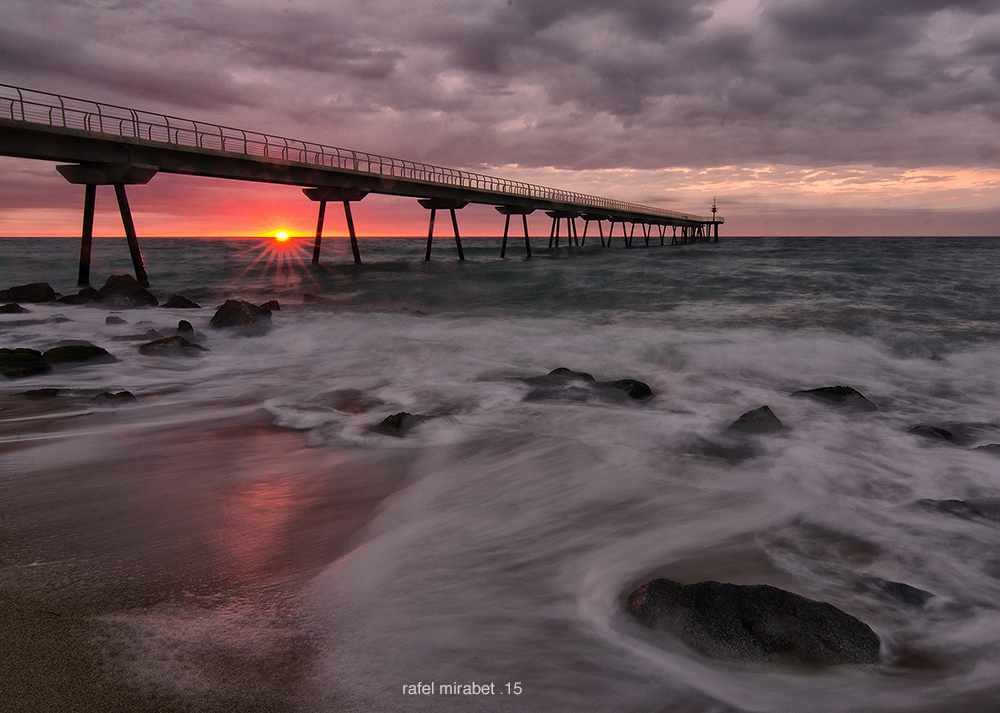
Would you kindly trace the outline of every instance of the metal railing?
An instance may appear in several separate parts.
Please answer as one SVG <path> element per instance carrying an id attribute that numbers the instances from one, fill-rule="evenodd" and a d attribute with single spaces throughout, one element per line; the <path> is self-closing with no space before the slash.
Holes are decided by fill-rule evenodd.
<path id="1" fill-rule="evenodd" d="M 156 142 L 175 146 L 233 153 L 243 156 L 282 160 L 304 164 L 427 183 L 488 191 L 513 197 L 542 199 L 589 208 L 642 214 L 646 216 L 705 223 L 711 219 L 672 211 L 428 164 L 335 147 L 75 98 L 8 85 L 0 84 L 0 116 L 27 123 L 86 131 L 97 134 Z"/>

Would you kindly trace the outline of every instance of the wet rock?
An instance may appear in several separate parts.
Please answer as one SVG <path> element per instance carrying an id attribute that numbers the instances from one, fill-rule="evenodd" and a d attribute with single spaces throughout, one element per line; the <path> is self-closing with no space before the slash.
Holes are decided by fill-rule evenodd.
<path id="1" fill-rule="evenodd" d="M 965 519 L 974 521 L 1000 523 L 1000 499 L 984 498 L 986 499 L 960 500 L 956 499 L 944 500 L 924 499 L 917 501 L 917 505 L 927 510 L 956 516 Z"/>
<path id="2" fill-rule="evenodd" d="M 406 433 L 419 424 L 434 417 L 427 415 L 415 415 L 404 412 L 400 412 L 387 417 L 377 425 L 372 427 L 372 431 L 380 434 L 397 437 L 404 437 Z"/>
<path id="3" fill-rule="evenodd" d="M 98 291 L 91 286 L 87 286 L 79 290 L 77 294 L 60 297 L 55 301 L 60 303 L 78 305 L 87 304 L 93 301 Z"/>
<path id="4" fill-rule="evenodd" d="M 18 395 L 22 396 L 29 399 L 38 400 L 42 400 L 54 398 L 60 395 L 64 390 L 62 389 L 49 387 L 21 392 Z"/>
<path id="5" fill-rule="evenodd" d="M 748 412 L 739 417 L 734 423 L 730 425 L 728 430 L 752 434 L 767 434 L 781 431 L 784 427 L 782 423 L 769 407 L 766 405 Z"/>
<path id="6" fill-rule="evenodd" d="M 260 305 L 261 309 L 266 309 L 272 312 L 276 311 L 280 311 L 280 303 L 276 300 L 270 300 Z"/>
<path id="7" fill-rule="evenodd" d="M 53 367 L 43 358 L 41 352 L 32 349 L 22 348 L 9 349 L 4 347 L 0 351 L 0 374 L 8 378 L 21 378 L 49 372 Z"/>
<path id="8" fill-rule="evenodd" d="M 956 437 L 951 431 L 941 428 L 925 425 L 919 425 L 910 429 L 909 433 L 923 437 L 931 440 L 944 441 L 953 443 L 956 442 Z"/>
<path id="9" fill-rule="evenodd" d="M 91 363 L 110 363 L 118 361 L 115 357 L 101 347 L 89 344 L 68 344 L 51 348 L 42 353 L 42 359 L 51 364 L 69 364 L 86 362 Z"/>
<path id="10" fill-rule="evenodd" d="M 28 313 L 30 310 L 25 309 L 16 303 L 10 303 L 0 306 L 0 314 L 19 314 Z"/>
<path id="11" fill-rule="evenodd" d="M 32 303 L 41 303 L 50 302 L 56 299 L 56 293 L 48 283 L 40 282 L 12 287 L 6 290 L 0 290 L 0 301 L 5 302 Z"/>
<path id="12" fill-rule="evenodd" d="M 259 336 L 264 334 L 269 330 L 271 319 L 271 311 L 242 300 L 234 300 L 230 299 L 220 306 L 210 321 L 211 327 L 233 329 L 247 336 Z"/>
<path id="13" fill-rule="evenodd" d="M 89 404 L 98 407 L 118 407 L 138 405 L 138 400 L 131 392 L 127 391 L 111 392 L 106 391 L 96 395 L 89 400 Z"/>
<path id="14" fill-rule="evenodd" d="M 126 274 L 109 276 L 105 284 L 96 293 L 93 298 L 93 303 L 116 309 L 130 309 L 151 306 L 157 306 L 158 300 L 133 277 Z"/>
<path id="15" fill-rule="evenodd" d="M 651 628 L 668 632 L 702 655 L 718 660 L 742 663 L 800 665 L 813 667 L 850 664 L 877 664 L 880 660 L 880 640 L 867 624 L 827 603 L 818 602 L 768 585 L 738 585 L 709 581 L 685 586 L 667 579 L 656 579 L 642 585 L 628 597 L 628 611 L 641 623 Z"/>
<path id="16" fill-rule="evenodd" d="M 598 382 L 597 386 L 617 390 L 623 393 L 630 398 L 637 400 L 644 400 L 652 398 L 654 394 L 649 386 L 643 382 L 633 379 L 620 379 L 615 381 Z"/>
<path id="17" fill-rule="evenodd" d="M 198 344 L 190 342 L 182 336 L 170 336 L 140 345 L 138 349 L 140 354 L 147 356 L 179 356 L 192 357 L 199 356 L 210 350 Z"/>
<path id="18" fill-rule="evenodd" d="M 795 397 L 807 397 L 842 408 L 860 411 L 878 411 L 877 406 L 854 388 L 847 386 L 835 386 L 833 387 L 822 387 L 814 389 L 797 391 L 791 395 Z"/>
<path id="19" fill-rule="evenodd" d="M 902 604 L 912 607 L 922 607 L 935 596 L 931 593 L 903 583 L 886 580 L 872 575 L 863 575 L 856 580 L 859 590 L 868 592 L 883 600 L 898 604 Z"/>
<path id="20" fill-rule="evenodd" d="M 180 320 L 174 334 L 189 340 L 194 339 L 194 334 L 195 334 L 193 326 L 188 320 Z"/>
<path id="21" fill-rule="evenodd" d="M 127 324 L 127 321 L 117 316 L 110 315 L 106 317 L 105 323 L 108 325 L 122 325 Z"/>
<path id="22" fill-rule="evenodd" d="M 150 340 L 157 340 L 162 339 L 167 335 L 164 335 L 157 330 L 153 328 L 146 331 L 142 336 L 142 338 Z"/>
<path id="23" fill-rule="evenodd" d="M 736 465 L 755 456 L 757 452 L 756 448 L 746 439 L 730 439 L 717 441 L 701 440 L 693 447 L 692 452 L 698 455 L 725 461 L 731 465 Z"/>
<path id="24" fill-rule="evenodd" d="M 167 302 L 162 305 L 162 307 L 167 308 L 192 309 L 200 309 L 200 305 L 180 295 L 174 294 Z"/>
<path id="25" fill-rule="evenodd" d="M 1000 456 L 1000 444 L 989 444 L 987 445 L 979 446 L 971 450 L 975 450 L 997 456 Z"/>

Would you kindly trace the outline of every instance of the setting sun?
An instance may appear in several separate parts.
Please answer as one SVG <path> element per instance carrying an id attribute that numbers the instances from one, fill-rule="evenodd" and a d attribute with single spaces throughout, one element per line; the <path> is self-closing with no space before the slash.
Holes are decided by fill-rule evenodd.
<path id="1" fill-rule="evenodd" d="M 275 239 L 280 242 L 283 242 L 288 240 L 290 236 L 287 231 L 278 231 L 275 235 Z"/>

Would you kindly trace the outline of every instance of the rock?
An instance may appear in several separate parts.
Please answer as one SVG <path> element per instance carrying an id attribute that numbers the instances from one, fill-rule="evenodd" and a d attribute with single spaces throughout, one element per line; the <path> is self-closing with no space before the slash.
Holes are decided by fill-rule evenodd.
<path id="1" fill-rule="evenodd" d="M 266 309 L 272 312 L 276 311 L 280 311 L 280 303 L 276 300 L 270 300 L 260 305 L 261 309 Z"/>
<path id="2" fill-rule="evenodd" d="M 623 393 L 632 399 L 641 400 L 649 399 L 653 397 L 653 393 L 650 387 L 643 382 L 633 379 L 621 379 L 613 381 L 599 382 L 597 385 L 601 387 L 615 389 Z"/>
<path id="3" fill-rule="evenodd" d="M 88 362 L 93 363 L 110 363 L 119 361 L 102 347 L 86 344 L 59 345 L 47 350 L 41 355 L 44 360 L 50 364 L 64 364 Z"/>
<path id="4" fill-rule="evenodd" d="M 169 336 L 139 346 L 139 353 L 146 356 L 185 356 L 190 357 L 199 356 L 204 352 L 211 351 L 199 345 L 191 342 L 180 336 Z"/>
<path id="5" fill-rule="evenodd" d="M 19 314 L 28 313 L 29 310 L 22 308 L 19 304 L 15 303 L 9 303 L 4 305 L 0 306 L 0 314 Z"/>
<path id="6" fill-rule="evenodd" d="M 162 334 L 157 330 L 152 328 L 146 331 L 142 336 L 142 338 L 150 340 L 157 340 L 162 339 L 166 336 Z"/>
<path id="7" fill-rule="evenodd" d="M 864 583 L 893 600 L 912 607 L 921 607 L 934 596 L 928 592 L 903 583 L 884 580 L 870 576 L 863 579 Z"/>
<path id="8" fill-rule="evenodd" d="M 8 378 L 21 378 L 49 372 L 53 367 L 42 358 L 42 353 L 32 349 L 22 348 L 8 349 L 3 347 L 0 351 L 0 374 Z"/>
<path id="9" fill-rule="evenodd" d="M 87 304 L 93 301 L 97 293 L 97 290 L 90 286 L 86 286 L 79 291 L 76 295 L 70 295 L 58 298 L 56 301 L 60 303 L 78 305 L 83 304 Z"/>
<path id="10" fill-rule="evenodd" d="M 928 510 L 956 516 L 966 520 L 980 521 L 984 520 L 1000 524 L 1000 499 L 985 498 L 966 501 L 962 500 L 941 500 L 925 499 L 919 500 L 916 504 Z"/>
<path id="11" fill-rule="evenodd" d="M 768 406 L 764 406 L 746 413 L 729 426 L 728 430 L 752 434 L 766 434 L 778 432 L 784 428 L 783 424 Z"/>
<path id="12" fill-rule="evenodd" d="M 158 300 L 133 277 L 126 274 L 124 275 L 110 275 L 104 286 L 99 289 L 94 296 L 93 302 L 98 304 L 116 309 L 130 309 L 151 306 L 157 306 Z"/>
<path id="13" fill-rule="evenodd" d="M 971 450 L 973 450 L 988 453 L 993 455 L 1000 456 L 1000 444 L 989 444 L 987 445 L 979 446 Z"/>
<path id="14" fill-rule="evenodd" d="M 952 442 L 956 442 L 956 437 L 952 432 L 945 429 L 935 427 L 927 425 L 919 425 L 910 429 L 908 432 L 932 440 Z"/>
<path id="15" fill-rule="evenodd" d="M 217 328 L 227 328 L 234 329 L 247 336 L 258 336 L 267 332 L 271 321 L 271 311 L 242 300 L 230 300 L 220 306 L 210 321 L 210 326 Z"/>
<path id="16" fill-rule="evenodd" d="M 107 316 L 105 321 L 107 325 L 122 325 L 127 324 L 127 321 L 117 316 L 110 315 Z"/>
<path id="17" fill-rule="evenodd" d="M 200 309 L 200 305 L 180 295 L 174 294 L 167 302 L 162 305 L 162 307 L 167 308 L 192 309 Z"/>
<path id="18" fill-rule="evenodd" d="M 866 398 L 863 394 L 849 386 L 837 386 L 833 387 L 822 387 L 808 390 L 796 391 L 791 395 L 797 397 L 808 397 L 843 408 L 861 411 L 878 411 L 877 406 Z"/>
<path id="19" fill-rule="evenodd" d="M 595 379 L 591 374 L 583 372 L 576 372 L 564 367 L 558 367 L 550 372 L 547 376 L 559 379 L 569 379 L 578 380 L 586 382 L 595 383 Z"/>
<path id="20" fill-rule="evenodd" d="M 31 303 L 39 303 L 50 302 L 56 299 L 56 293 L 48 283 L 41 282 L 12 287 L 6 290 L 0 291 L 0 301 L 6 302 Z"/>
<path id="21" fill-rule="evenodd" d="M 22 396 L 29 399 L 38 399 L 38 400 L 54 398 L 58 396 L 62 393 L 63 389 L 49 387 L 21 392 L 18 395 Z"/>
<path id="22" fill-rule="evenodd" d="M 125 406 L 138 405 L 138 401 L 134 395 L 128 391 L 122 391 L 113 393 L 106 391 L 96 395 L 89 400 L 89 404 L 98 407 L 120 407 Z"/>
<path id="23" fill-rule="evenodd" d="M 186 339 L 190 340 L 194 338 L 194 329 L 192 324 L 186 320 L 180 320 L 175 331 L 176 336 L 184 337 Z"/>
<path id="24" fill-rule="evenodd" d="M 731 465 L 736 465 L 756 455 L 756 448 L 745 439 L 732 439 L 725 441 L 715 441 L 701 440 L 692 448 L 693 453 L 711 458 L 724 460 Z"/>
<path id="25" fill-rule="evenodd" d="M 407 432 L 420 423 L 434 417 L 426 415 L 415 415 L 404 412 L 400 412 L 387 417 L 377 425 L 372 427 L 371 431 L 385 435 L 397 437 L 401 437 L 405 436 Z"/>
<path id="26" fill-rule="evenodd" d="M 802 665 L 813 667 L 849 664 L 878 664 L 880 660 L 880 640 L 868 625 L 827 603 L 817 602 L 768 585 L 737 585 L 709 581 L 685 586 L 667 579 L 656 579 L 642 585 L 629 596 L 627 609 L 635 618 L 648 627 L 668 632 L 702 655 L 719 660 L 740 663 Z"/>

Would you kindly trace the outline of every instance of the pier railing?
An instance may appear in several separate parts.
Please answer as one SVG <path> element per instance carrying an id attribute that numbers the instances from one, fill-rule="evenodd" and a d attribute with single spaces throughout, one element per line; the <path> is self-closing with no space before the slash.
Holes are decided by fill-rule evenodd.
<path id="1" fill-rule="evenodd" d="M 663 209 L 428 164 L 304 141 L 70 97 L 0 84 L 0 115 L 15 121 L 84 131 L 109 136 L 137 139 L 183 147 L 220 151 L 266 159 L 275 159 L 375 175 L 493 192 L 498 194 L 555 201 L 593 208 L 643 214 L 671 219 L 710 222 L 704 218 Z"/>

